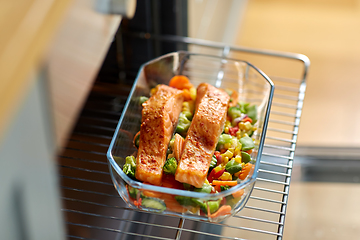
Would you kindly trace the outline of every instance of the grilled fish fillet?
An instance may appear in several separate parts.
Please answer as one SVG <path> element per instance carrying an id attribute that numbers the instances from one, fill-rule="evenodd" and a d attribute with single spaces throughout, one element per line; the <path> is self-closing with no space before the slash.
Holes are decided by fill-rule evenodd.
<path id="1" fill-rule="evenodd" d="M 175 175 L 175 179 L 180 182 L 190 184 L 198 188 L 202 187 L 207 175 L 212 156 L 214 152 L 219 137 L 223 130 L 226 119 L 228 105 L 230 98 L 227 93 L 206 83 L 203 83 L 198 86 L 197 91 L 196 107 L 194 116 L 186 137 L 182 154 Z"/>
<path id="2" fill-rule="evenodd" d="M 162 168 L 166 160 L 166 152 L 180 113 L 182 108 L 183 99 L 183 95 L 182 91 L 176 89 L 165 85 L 158 85 L 155 94 L 147 101 L 143 103 L 142 116 L 142 123 L 140 129 L 139 147 L 137 157 L 137 163 L 135 175 L 136 178 L 141 181 L 160 186 L 162 177 Z"/>

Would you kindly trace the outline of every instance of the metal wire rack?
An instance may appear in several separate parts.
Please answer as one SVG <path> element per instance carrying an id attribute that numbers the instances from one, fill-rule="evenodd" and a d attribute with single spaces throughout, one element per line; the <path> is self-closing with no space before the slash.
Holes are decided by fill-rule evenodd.
<path id="1" fill-rule="evenodd" d="M 63 207 L 63 211 L 66 221 L 68 239 L 197 239 L 282 239 L 295 149 L 306 85 L 305 81 L 310 61 L 303 55 L 228 46 L 216 43 L 175 36 L 160 36 L 138 33 L 131 36 L 148 41 L 160 41 L 175 42 L 181 48 L 196 52 L 207 53 L 239 59 L 247 60 L 263 70 L 273 81 L 275 85 L 275 91 L 266 140 L 263 152 L 259 174 L 254 190 L 245 208 L 235 216 L 221 223 L 209 223 L 147 213 L 137 210 L 129 209 L 118 195 L 111 181 L 107 164 L 106 153 L 129 92 L 131 87 L 131 80 L 135 75 L 128 74 L 126 79 L 117 83 L 106 83 L 97 81 L 94 85 L 67 145 L 59 156 L 59 173 L 61 180 Z M 143 64 L 143 60 L 139 56 L 138 62 Z"/>

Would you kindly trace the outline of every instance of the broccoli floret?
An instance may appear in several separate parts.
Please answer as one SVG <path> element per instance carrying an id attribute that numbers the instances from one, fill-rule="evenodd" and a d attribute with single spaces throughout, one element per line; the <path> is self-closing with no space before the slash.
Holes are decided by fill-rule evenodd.
<path id="1" fill-rule="evenodd" d="M 221 191 L 225 191 L 231 188 L 230 187 L 230 186 L 227 185 L 223 186 L 224 185 L 220 186 L 221 190 Z"/>
<path id="2" fill-rule="evenodd" d="M 127 156 L 125 160 L 126 160 L 125 164 L 128 164 L 135 168 L 136 168 L 136 160 L 134 156 Z"/>
<path id="3" fill-rule="evenodd" d="M 126 161 L 123 167 L 123 172 L 129 177 L 133 179 L 135 179 L 136 162 L 136 160 L 134 156 L 127 156 L 125 160 L 127 160 Z"/>
<path id="4" fill-rule="evenodd" d="M 163 167 L 163 169 L 164 173 L 169 174 L 170 174 L 174 175 L 177 168 L 177 162 L 175 158 L 173 157 L 171 158 L 169 158 L 165 163 Z"/>
<path id="5" fill-rule="evenodd" d="M 149 100 L 149 98 L 145 96 L 140 96 L 139 99 L 140 106 L 141 105 L 148 100 Z"/>
<path id="6" fill-rule="evenodd" d="M 188 119 L 185 112 L 181 112 L 179 116 L 179 120 L 178 124 L 176 128 L 176 132 L 184 136 L 185 134 L 186 136 L 187 131 L 190 126 L 191 121 Z"/>

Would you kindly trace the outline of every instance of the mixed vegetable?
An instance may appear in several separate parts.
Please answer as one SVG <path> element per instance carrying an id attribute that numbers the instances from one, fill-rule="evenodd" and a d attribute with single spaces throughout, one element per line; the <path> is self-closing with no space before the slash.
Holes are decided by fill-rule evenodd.
<path id="1" fill-rule="evenodd" d="M 183 91 L 185 100 L 183 104 L 174 136 L 170 141 L 167 153 L 167 159 L 163 167 L 163 180 L 162 186 L 167 187 L 190 191 L 206 193 L 216 193 L 228 190 L 246 179 L 253 167 L 254 163 L 250 155 L 255 148 L 254 140 L 251 138 L 256 128 L 254 125 L 257 121 L 257 107 L 244 102 L 238 101 L 237 92 L 227 89 L 225 90 L 230 96 L 230 102 L 227 114 L 227 119 L 224 126 L 223 132 L 219 137 L 217 145 L 209 167 L 207 178 L 201 188 L 196 188 L 188 184 L 184 184 L 176 181 L 174 175 L 178 165 L 177 159 L 185 137 L 190 126 L 195 109 L 196 90 L 186 76 L 175 76 L 170 81 L 169 86 L 174 87 Z M 240 200 L 244 193 L 242 189 L 222 199 L 205 201 L 201 199 L 181 196 L 176 196 L 149 191 L 143 191 L 127 186 L 129 195 L 133 200 L 135 205 L 140 207 L 156 209 L 162 211 L 166 209 L 170 211 L 181 212 L 189 211 L 213 218 L 224 215 L 230 214 L 233 206 Z M 136 180 L 135 176 L 136 160 L 134 156 L 128 156 L 123 167 L 123 172 L 131 178 Z M 134 144 L 138 149 L 140 132 L 134 136 Z M 139 101 L 142 103 L 146 101 L 147 97 L 141 97 Z"/>

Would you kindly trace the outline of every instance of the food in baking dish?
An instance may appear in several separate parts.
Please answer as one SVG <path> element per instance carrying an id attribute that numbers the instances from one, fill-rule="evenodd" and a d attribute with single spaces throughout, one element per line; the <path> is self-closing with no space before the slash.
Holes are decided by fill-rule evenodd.
<path id="1" fill-rule="evenodd" d="M 238 93 L 230 89 L 219 89 L 207 83 L 200 83 L 196 90 L 186 76 L 175 76 L 170 81 L 169 86 L 161 84 L 151 90 L 152 96 L 148 99 L 144 98 L 140 131 L 135 137 L 133 141 L 138 150 L 136 155 L 128 156 L 123 167 L 124 173 L 135 180 L 150 184 L 177 189 L 205 193 L 217 193 L 228 190 L 244 180 L 253 169 L 253 163 L 250 154 L 256 145 L 251 137 L 255 129 L 254 124 L 257 120 L 257 106 L 238 101 Z M 232 206 L 238 201 L 244 193 L 243 188 L 229 196 L 206 202 L 198 198 L 178 196 L 150 191 L 143 191 L 139 198 L 137 189 L 127 186 L 128 193 L 138 207 L 158 209 L 159 211 L 170 210 L 176 212 L 190 211 L 213 217 L 231 214 Z"/>

